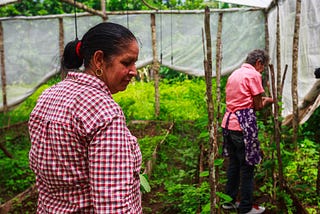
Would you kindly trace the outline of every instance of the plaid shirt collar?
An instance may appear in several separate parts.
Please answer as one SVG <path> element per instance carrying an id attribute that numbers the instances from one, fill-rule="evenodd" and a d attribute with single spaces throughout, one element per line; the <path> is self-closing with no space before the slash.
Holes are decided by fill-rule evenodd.
<path id="1" fill-rule="evenodd" d="M 79 84 L 88 85 L 94 88 L 107 91 L 108 95 L 112 97 L 112 95 L 109 89 L 105 83 L 101 80 L 95 76 L 86 73 L 78 72 L 69 72 L 65 80 L 75 82 Z"/>

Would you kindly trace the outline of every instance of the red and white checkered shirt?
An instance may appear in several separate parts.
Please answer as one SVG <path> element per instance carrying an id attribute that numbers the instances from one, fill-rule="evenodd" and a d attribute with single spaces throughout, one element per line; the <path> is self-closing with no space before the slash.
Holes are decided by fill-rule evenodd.
<path id="1" fill-rule="evenodd" d="M 136 138 L 131 134 L 126 125 L 124 115 L 118 104 L 114 101 L 110 92 L 105 83 L 93 76 L 87 74 L 70 72 L 66 79 L 45 91 L 39 98 L 36 106 L 30 115 L 29 130 L 32 144 L 29 156 L 31 169 L 35 172 L 39 196 L 37 213 L 124 213 L 137 214 L 142 213 L 139 175 L 141 163 L 141 152 Z"/>

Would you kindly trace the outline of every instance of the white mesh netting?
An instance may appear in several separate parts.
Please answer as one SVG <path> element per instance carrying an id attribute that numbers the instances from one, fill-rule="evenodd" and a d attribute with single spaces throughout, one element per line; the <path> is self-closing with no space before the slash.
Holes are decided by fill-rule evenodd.
<path id="1" fill-rule="evenodd" d="M 320 13 L 320 1 L 316 0 L 309 0 L 305 1 L 301 1 L 301 13 L 299 37 L 298 77 L 298 92 L 300 108 L 307 102 L 313 103 L 319 95 L 319 89 L 315 91 L 317 85 L 320 85 L 320 80 L 315 79 L 314 72 L 316 67 L 320 67 Z M 281 48 L 281 71 L 283 76 L 286 63 L 288 68 L 284 84 L 282 101 L 283 103 L 283 115 L 288 115 L 292 113 L 292 95 L 291 91 L 292 73 L 292 53 L 294 28 L 295 24 L 296 5 L 295 1 L 283 1 L 279 6 L 280 26 Z M 268 13 L 268 23 L 270 42 L 270 48 L 271 63 L 276 67 L 276 28 L 277 8 L 275 7 Z M 301 122 L 305 121 L 319 105 L 319 102 L 315 102 L 311 107 L 310 114 L 306 115 L 302 118 Z"/>
<path id="2" fill-rule="evenodd" d="M 34 89 L 49 77 L 58 72 L 60 63 L 59 46 L 59 18 L 63 19 L 64 39 L 65 44 L 75 38 L 74 15 L 55 16 L 29 18 L 23 17 L 11 19 L 7 18 L 0 19 L 3 28 L 6 83 L 6 93 L 8 106 L 13 106 L 32 93 Z M 157 54 L 162 64 L 178 71 L 197 76 L 204 76 L 203 62 L 204 58 L 202 39 L 202 35 L 204 27 L 204 11 L 181 11 L 173 13 L 162 13 L 156 12 Z M 215 54 L 218 14 L 223 12 L 222 37 L 222 75 L 228 74 L 234 69 L 241 65 L 247 53 L 253 49 L 265 47 L 265 14 L 263 10 L 241 9 L 231 10 L 215 10 L 210 12 L 213 65 L 213 73 L 215 77 Z M 303 99 L 316 81 L 313 74 L 314 69 L 319 63 L 320 48 L 319 34 L 320 16 L 315 12 L 320 10 L 320 1 L 314 0 L 309 0 L 302 3 L 302 8 L 299 47 L 299 101 Z M 283 114 L 288 115 L 292 111 L 291 84 L 292 60 L 292 47 L 295 11 L 295 3 L 291 1 L 285 1 L 279 6 L 281 26 L 281 57 L 282 69 L 285 64 L 289 65 L 283 94 L 284 109 Z M 141 67 L 152 63 L 151 19 L 149 11 L 144 14 L 140 12 L 136 14 L 108 15 L 108 21 L 119 23 L 128 27 L 140 41 L 140 53 L 137 65 Z M 271 62 L 276 67 L 276 7 L 268 13 L 268 21 Z M 92 26 L 102 21 L 100 17 L 81 14 L 77 19 L 79 39 Z M 3 109 L 3 91 L 1 91 L 0 104 Z"/>
<path id="3" fill-rule="evenodd" d="M 7 102 L 10 107 L 34 91 L 34 88 L 59 70 L 60 59 L 59 52 L 59 18 L 50 17 L 32 18 L 21 17 L 13 19 L 2 19 L 4 38 L 4 46 Z M 182 12 L 177 13 L 163 14 L 156 13 L 157 48 L 159 60 L 164 65 L 185 73 L 197 76 L 204 76 L 203 61 L 204 57 L 202 39 L 202 32 L 204 24 L 204 11 Z M 240 65 L 247 52 L 255 48 L 264 48 L 264 17 L 262 11 L 253 11 L 244 9 L 239 11 L 225 11 L 223 22 L 223 61 L 222 66 L 223 70 L 230 71 Z M 140 41 L 140 53 L 137 65 L 141 67 L 152 63 L 151 19 L 149 13 L 144 14 L 116 15 L 109 15 L 107 20 L 129 27 Z M 79 39 L 91 27 L 102 21 L 100 17 L 83 15 L 77 18 Z M 74 16 L 58 16 L 63 19 L 64 39 L 65 44 L 75 38 Z M 217 26 L 218 12 L 211 12 L 212 45 L 214 59 Z M 2 106 L 3 98 L 1 93 L 0 102 Z"/>

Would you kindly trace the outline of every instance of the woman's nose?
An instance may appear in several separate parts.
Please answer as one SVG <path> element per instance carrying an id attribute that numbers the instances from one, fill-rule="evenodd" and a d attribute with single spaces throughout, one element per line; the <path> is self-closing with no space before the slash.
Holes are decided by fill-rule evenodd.
<path id="1" fill-rule="evenodd" d="M 136 76 L 137 75 L 137 71 L 136 67 L 133 68 L 129 70 L 129 75 Z"/>

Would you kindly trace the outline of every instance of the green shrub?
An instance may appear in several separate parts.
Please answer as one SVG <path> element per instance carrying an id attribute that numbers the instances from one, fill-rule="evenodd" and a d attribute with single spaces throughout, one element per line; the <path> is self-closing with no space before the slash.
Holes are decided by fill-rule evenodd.
<path id="1" fill-rule="evenodd" d="M 1 188 L 0 191 L 0 195 L 7 195 L 7 197 L 12 197 L 17 194 L 25 190 L 32 185 L 35 181 L 34 175 L 29 167 L 28 154 L 30 146 L 28 136 L 22 136 L 17 139 L 13 139 L 7 136 L 5 146 L 8 151 L 13 155 L 13 159 L 6 156 L 0 151 L 0 166 L 1 170 L 0 177 L 0 184 Z M 4 198 L 0 198 L 0 203 L 4 202 Z"/>

